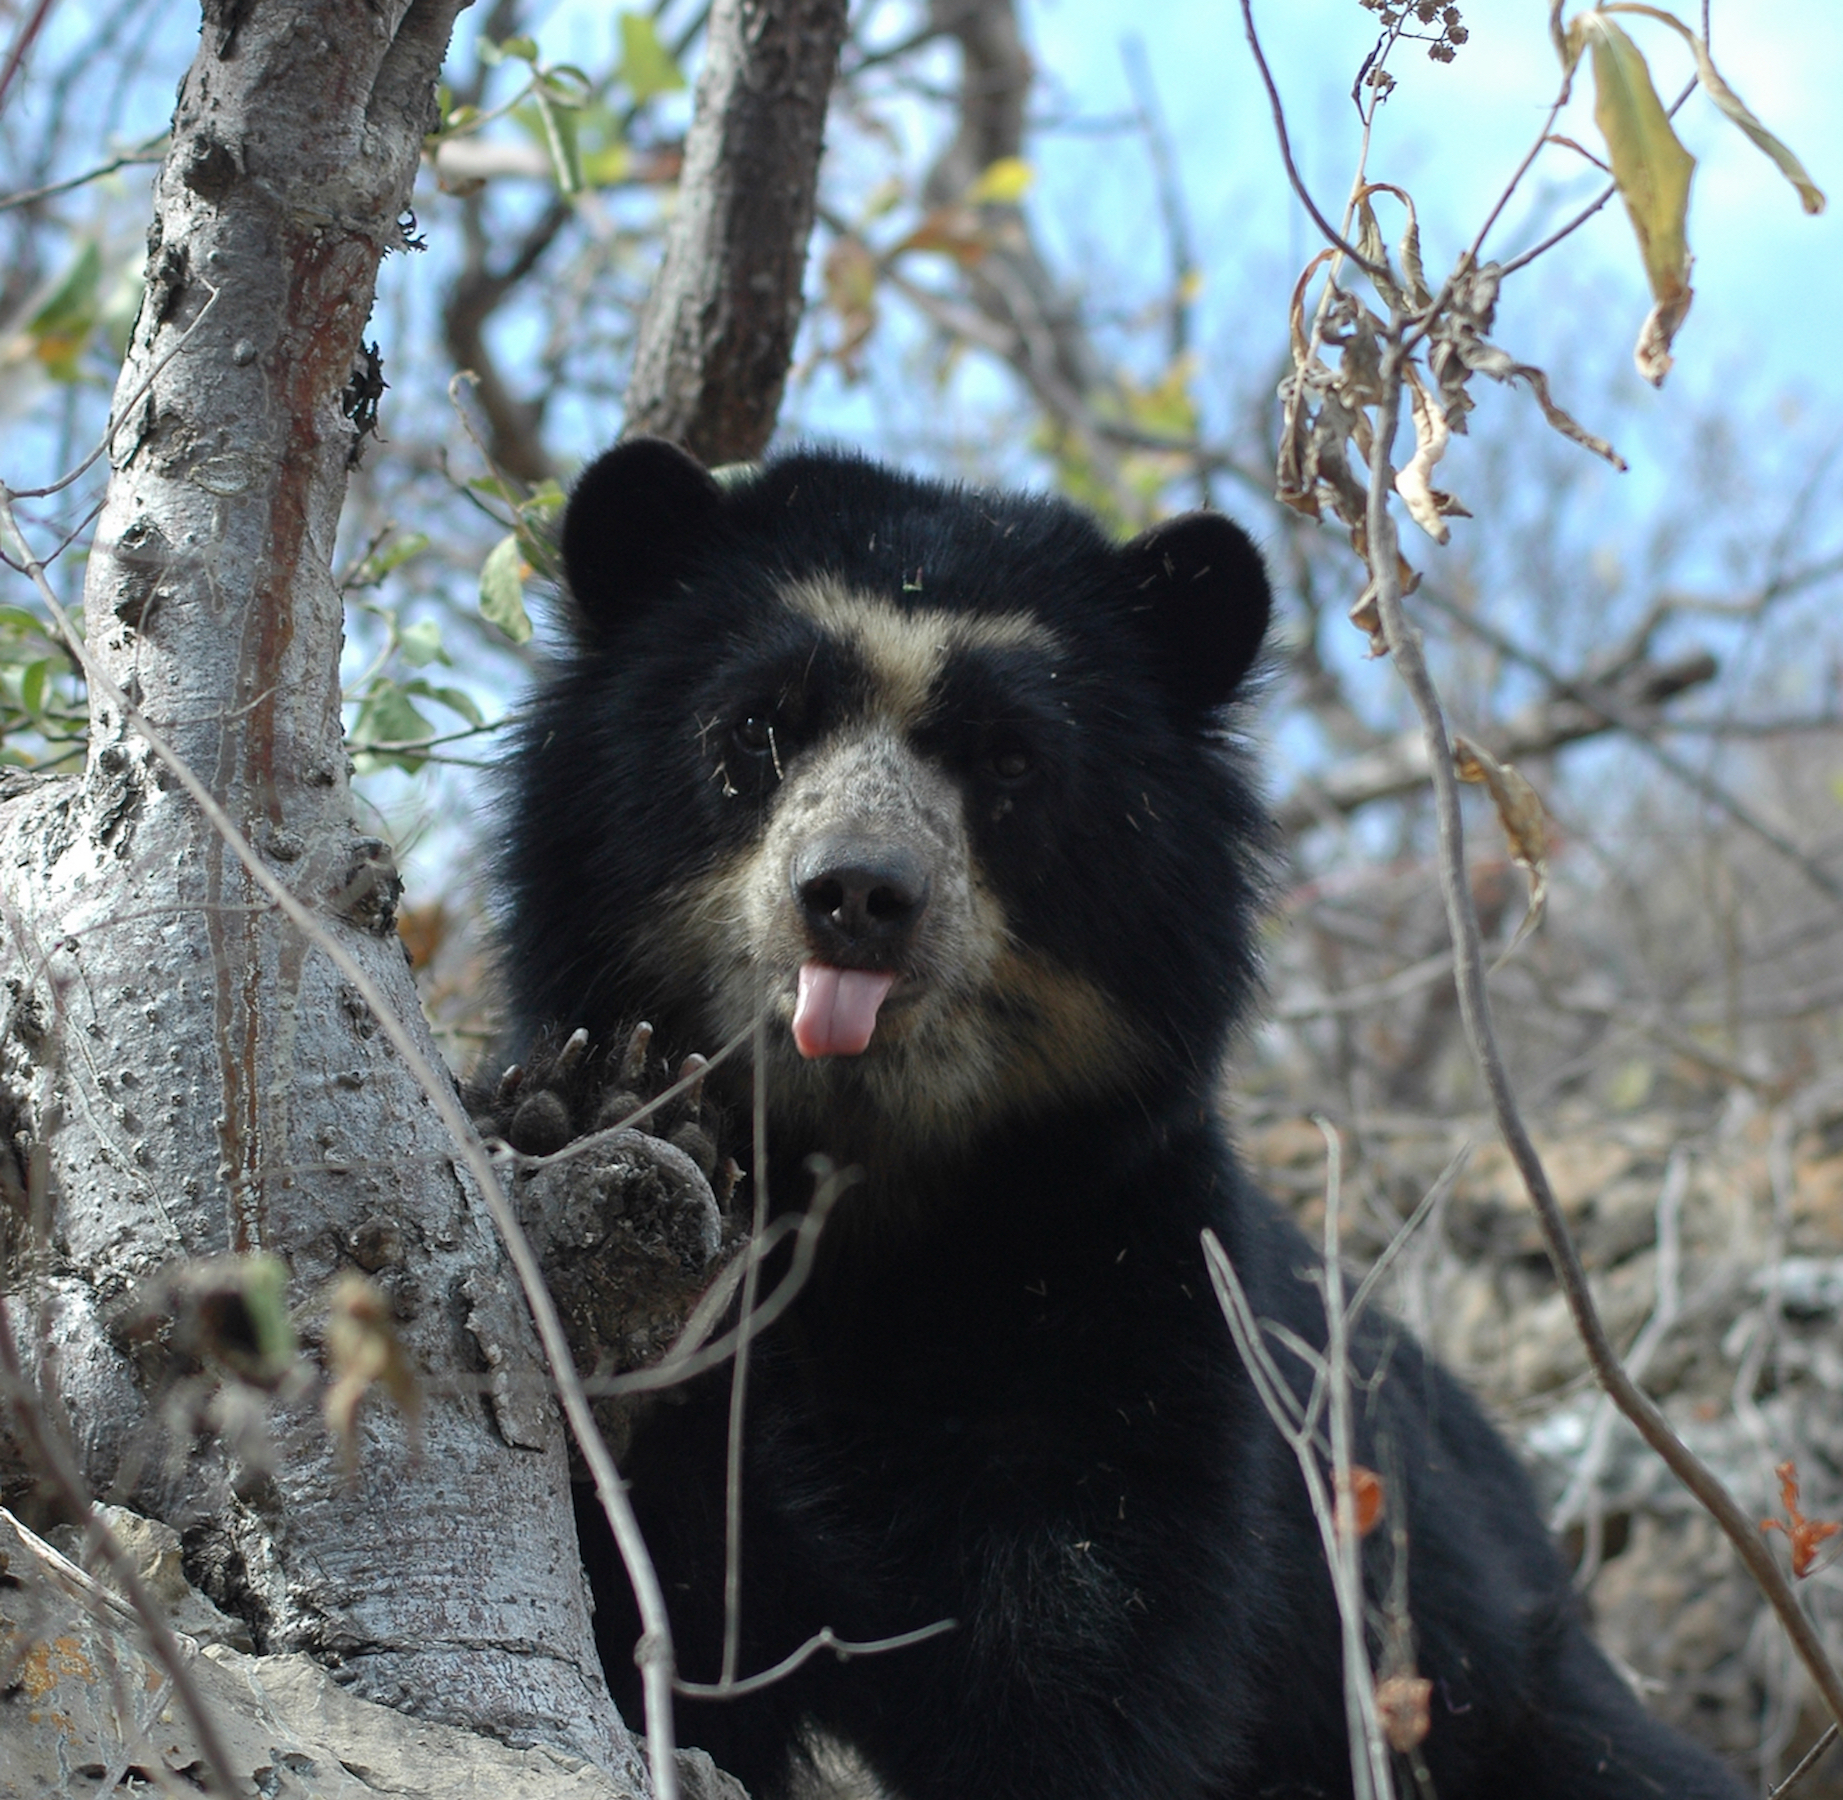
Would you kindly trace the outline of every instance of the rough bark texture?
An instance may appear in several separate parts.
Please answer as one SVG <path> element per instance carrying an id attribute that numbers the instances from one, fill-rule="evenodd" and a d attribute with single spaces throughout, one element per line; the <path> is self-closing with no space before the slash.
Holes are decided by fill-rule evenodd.
<path id="1" fill-rule="evenodd" d="M 846 0 L 714 0 L 682 180 L 679 210 L 671 225 L 663 266 L 642 318 L 624 429 L 669 437 L 712 466 L 759 457 L 773 430 L 801 312 L 803 271 L 813 215 L 826 103 L 846 22 Z"/>
<path id="2" fill-rule="evenodd" d="M 90 1487 L 177 1526 L 210 1596 L 249 1622 L 260 1651 L 309 1651 L 360 1693 L 438 1718 L 565 1744 L 644 1785 L 595 1671 L 579 1577 L 562 1439 L 524 1309 L 479 1202 L 425 1096 L 354 991 L 275 911 L 133 727 L 96 693 L 89 765 L 81 778 L 0 785 L 0 1108 L 49 1149 L 50 1237 L 14 1224 L 3 1281 L 49 1410 L 67 1418 Z M 181 90 L 150 238 L 147 296 L 117 393 L 123 417 L 85 595 L 90 647 L 280 874 L 420 1030 L 420 1014 L 392 923 L 396 881 L 387 850 L 353 828 L 339 710 L 340 599 L 329 572 L 340 508 L 364 417 L 362 339 L 380 256 L 396 244 L 457 0 L 219 0 Z M 282 1257 L 309 1349 L 318 1349 L 317 1296 L 342 1267 L 362 1266 L 388 1294 L 426 1398 L 418 1445 L 382 1399 L 364 1407 L 355 1478 L 343 1479 L 311 1397 L 276 1408 L 271 1472 L 253 1473 L 230 1448 L 171 1427 L 184 1364 L 122 1331 L 123 1305 L 177 1258 L 257 1249 Z"/>
<path id="3" fill-rule="evenodd" d="M 222 1737 L 241 1791 L 273 1800 L 450 1800 L 643 1800 L 645 1789 L 547 1745 L 516 1748 L 366 1702 L 342 1690 L 317 1663 L 299 1654 L 260 1656 L 199 1630 L 194 1618 L 205 1606 L 173 1568 L 176 1553 L 136 1558 L 178 1629 L 192 1631 L 180 1644 Z M 138 1792 L 143 1781 L 170 1795 L 195 1790 L 200 1750 L 183 1708 L 177 1706 L 131 1609 L 113 1592 L 0 1510 L 0 1551 L 10 1578 L 0 1590 L 0 1651 L 14 1675 L 15 1702 L 0 1712 L 0 1800 L 42 1800 L 53 1794 L 114 1791 L 111 1768 Z M 746 1800 L 741 1788 L 697 1752 L 680 1752 L 677 1766 L 683 1800 Z M 111 1526 L 129 1542 L 132 1516 L 111 1508 Z M 144 1540 L 163 1528 L 141 1525 Z"/>

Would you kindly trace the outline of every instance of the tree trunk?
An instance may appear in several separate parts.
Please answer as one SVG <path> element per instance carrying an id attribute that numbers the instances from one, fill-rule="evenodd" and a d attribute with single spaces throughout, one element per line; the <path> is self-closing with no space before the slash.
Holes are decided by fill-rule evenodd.
<path id="1" fill-rule="evenodd" d="M 149 739 L 158 734 L 437 1063 L 392 924 L 397 883 L 387 847 L 355 830 L 337 686 L 342 604 L 329 572 L 346 480 L 372 416 L 379 370 L 363 342 L 380 256 L 403 243 L 402 220 L 457 0 L 334 0 L 306 12 L 277 0 L 215 0 L 180 97 L 150 236 L 146 297 L 117 390 L 109 485 L 84 596 L 92 680 L 90 757 L 81 778 L 0 777 L 0 1293 L 27 1366 L 35 1421 L 68 1435 L 87 1487 L 180 1529 L 189 1572 L 271 1652 L 308 1651 L 357 1692 L 429 1716 L 577 1749 L 639 1793 L 646 1777 L 600 1683 L 588 1628 L 562 1438 L 526 1311 L 476 1190 L 426 1093 L 355 986 L 279 910 Z M 771 429 L 793 340 L 827 97 L 845 0 L 717 0 L 669 263 L 650 311 L 630 415 L 719 461 L 758 454 Z M 415 1426 L 378 1397 L 365 1402 L 348 1475 L 311 1394 L 284 1387 L 267 1402 L 266 1431 L 246 1429 L 255 1388 L 224 1372 L 240 1326 L 175 1277 L 203 1259 L 260 1252 L 281 1260 L 295 1326 L 319 1363 L 329 1281 L 358 1267 L 386 1294 L 423 1403 Z M 0 1482 L 43 1524 L 57 1519 L 55 1499 L 32 1495 L 21 1436 L 0 1441 Z"/>
<path id="2" fill-rule="evenodd" d="M 711 466 L 759 457 L 771 437 L 802 311 L 802 283 L 828 96 L 846 24 L 847 0 L 715 0 L 683 171 L 679 208 L 669 232 L 664 262 L 642 317 L 626 411 L 626 431 L 670 437 Z"/>
<path id="3" fill-rule="evenodd" d="M 84 775 L 1 787 L 0 1108 L 49 1152 L 49 1230 L 12 1222 L 5 1275 L 10 1314 L 49 1415 L 67 1421 L 89 1487 L 176 1525 L 212 1597 L 249 1620 L 262 1650 L 309 1650 L 365 1696 L 499 1733 L 561 1741 L 618 1772 L 635 1766 L 594 1667 L 570 1512 L 564 1446 L 525 1310 L 476 1193 L 429 1101 L 354 988 L 277 910 L 129 720 L 92 684 L 92 746 Z M 395 249 L 458 0 L 217 0 L 181 91 L 150 238 L 147 294 L 118 388 L 111 479 L 86 582 L 87 643 L 104 670 L 181 755 L 268 863 L 429 1044 L 392 921 L 397 881 L 385 846 L 359 836 L 351 816 L 339 705 L 341 598 L 329 575 L 340 508 L 366 420 L 366 326 L 380 256 Z M 424 1398 L 419 1432 L 377 1398 L 360 1412 L 355 1472 L 347 1479 L 311 1399 L 282 1397 L 271 1412 L 267 1471 L 228 1430 L 193 1441 L 208 1384 L 167 1340 L 137 1340 L 126 1313 L 178 1259 L 258 1250 L 283 1260 L 299 1329 L 317 1352 L 325 1284 L 356 1264 L 387 1294 Z"/>

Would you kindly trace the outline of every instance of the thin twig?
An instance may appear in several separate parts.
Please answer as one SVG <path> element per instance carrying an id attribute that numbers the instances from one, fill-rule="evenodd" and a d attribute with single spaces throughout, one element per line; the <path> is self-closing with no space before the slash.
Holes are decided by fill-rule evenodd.
<path id="1" fill-rule="evenodd" d="M 1171 262 L 1168 355 L 1174 363 L 1190 348 L 1190 288 L 1196 274 L 1196 264 L 1178 170 L 1143 39 L 1135 33 L 1122 39 L 1121 52 L 1151 164 Z"/>
<path id="2" fill-rule="evenodd" d="M 918 1644 L 959 1628 L 956 1619 L 943 1619 L 895 1636 L 864 1642 L 851 1642 L 838 1639 L 827 1626 L 773 1666 L 751 1677 L 708 1684 L 677 1680 L 675 1690 L 688 1698 L 733 1699 L 763 1690 L 794 1672 L 821 1649 L 832 1649 L 842 1662 L 853 1656 L 880 1654 Z"/>
<path id="3" fill-rule="evenodd" d="M 1615 184 L 1609 182 L 1596 198 L 1565 224 L 1537 244 L 1500 265 L 1500 279 L 1505 278 L 1541 257 L 1594 217 L 1619 192 Z M 1668 116 L 1673 118 L 1695 90 L 1698 83 L 1693 78 L 1668 109 Z"/>
<path id="4" fill-rule="evenodd" d="M 680 1341 L 657 1364 L 622 1375 L 584 1378 L 585 1391 L 598 1396 L 657 1391 L 680 1384 L 730 1358 L 744 1333 L 742 1317 L 726 1332 L 704 1344 L 694 1325 L 707 1305 L 720 1314 L 740 1280 L 733 1261 L 694 1310 Z M 799 1215 L 786 1215 L 772 1223 L 759 1239 L 763 1261 L 789 1234 L 795 1239 L 788 1270 L 769 1295 L 748 1313 L 747 1335 L 753 1339 L 784 1314 L 802 1289 L 816 1260 L 819 1238 L 834 1206 L 856 1175 L 856 1171 L 825 1169 L 812 1205 Z"/>
<path id="5" fill-rule="evenodd" d="M 1782 1800 L 1817 1764 L 1839 1737 L 1839 1725 L 1833 1721 L 1784 1780 L 1770 1790 L 1767 1800 Z"/>
<path id="6" fill-rule="evenodd" d="M 103 693 L 172 774 L 255 883 L 295 927 L 349 980 L 453 1137 L 460 1156 L 476 1180 L 525 1294 L 569 1424 L 580 1448 L 633 1589 L 644 1631 L 635 1655 L 643 1677 L 647 1751 L 656 1800 L 679 1800 L 672 1698 L 673 1652 L 663 1593 L 624 1486 L 595 1422 L 575 1369 L 566 1334 L 535 1255 L 451 1080 L 435 1070 L 370 973 L 261 859 L 222 805 L 91 653 L 45 576 L 44 564 L 27 552 L 26 570 L 94 688 Z M 9 488 L 0 482 L 0 524 L 24 547 Z"/>
<path id="7" fill-rule="evenodd" d="M 1328 1371 L 1325 1358 L 1292 1332 L 1255 1315 L 1232 1262 L 1213 1231 L 1205 1230 L 1201 1236 L 1208 1272 L 1232 1336 L 1262 1405 L 1292 1450 L 1305 1483 L 1332 1581 L 1345 1647 L 1345 1677 L 1347 1706 L 1353 1682 L 1367 1690 L 1373 1717 L 1373 1683 L 1360 1680 L 1370 1664 L 1363 1644 L 1362 1587 L 1353 1596 L 1346 1586 L 1338 1537 L 1337 1504 L 1321 1463 L 1316 1424 L 1324 1402 Z M 1392 1788 L 1385 1775 L 1379 1792 L 1375 1784 L 1366 1730 L 1358 1728 L 1349 1733 L 1354 1800 L 1390 1800 Z M 1313 1369 L 1312 1401 L 1303 1407 L 1261 1336 L 1264 1329 Z M 1361 1665 L 1353 1671 L 1348 1658 L 1353 1625 Z"/>
<path id="8" fill-rule="evenodd" d="M 1642 1379 L 1656 1350 L 1676 1323 L 1681 1310 L 1681 1204 L 1689 1182 L 1690 1160 L 1682 1145 L 1671 1152 L 1656 1204 L 1656 1248 L 1653 1309 L 1625 1356 L 1626 1373 L 1635 1381 Z M 1578 1521 L 1586 1527 L 1582 1557 L 1575 1576 L 1577 1586 L 1585 1590 L 1600 1565 L 1603 1549 L 1603 1507 L 1599 1484 L 1610 1443 L 1614 1407 L 1603 1392 L 1596 1403 L 1586 1443 L 1562 1496 L 1550 1514 L 1550 1527 L 1557 1532 Z"/>
<path id="9" fill-rule="evenodd" d="M 1315 1120 L 1326 1144 L 1323 1300 L 1327 1331 L 1325 1366 L 1332 1459 L 1335 1566 L 1342 1633 L 1345 1708 L 1354 1775 L 1361 1756 L 1366 1765 L 1367 1785 L 1382 1800 L 1388 1800 L 1393 1788 L 1387 1748 L 1376 1711 L 1375 1680 L 1366 1645 L 1361 1556 L 1362 1534 L 1358 1531 L 1355 1499 L 1353 1426 L 1350 1399 L 1350 1334 L 1353 1321 L 1346 1311 L 1341 1246 L 1341 1144 L 1337 1132 L 1322 1118 Z M 1359 1795 L 1366 1783 L 1358 1777 Z"/>
<path id="10" fill-rule="evenodd" d="M 1280 96 L 1259 42 L 1252 11 L 1252 0 L 1239 0 L 1247 37 L 1270 102 L 1279 148 L 1291 186 L 1327 242 L 1370 275 L 1387 275 L 1387 270 L 1367 259 L 1334 228 L 1319 209 L 1302 180 L 1294 160 Z"/>
<path id="11" fill-rule="evenodd" d="M 4 495 L 8 509 L 8 528 L 23 547 L 24 542 L 11 518 L 11 503 L 18 499 L 37 499 L 51 496 L 76 481 L 105 453 L 113 454 L 115 438 L 129 416 L 171 361 L 186 349 L 217 303 L 221 289 L 206 283 L 209 296 L 189 326 L 156 358 L 141 381 L 125 400 L 114 407 L 100 440 L 84 459 L 52 483 L 43 488 L 15 490 L 0 481 L 0 495 Z M 50 561 L 83 531 L 101 507 L 92 508 L 65 536 Z M 22 566 L 21 572 L 31 576 L 31 568 Z"/>
<path id="12" fill-rule="evenodd" d="M 1451 976 L 1452 960 L 1450 949 L 1444 948 L 1386 978 L 1331 994 L 1305 997 L 1279 1003 L 1270 1015 L 1282 1023 L 1299 1023 L 1396 1002 Z"/>
<path id="13" fill-rule="evenodd" d="M 1539 154 L 1549 141 L 1556 119 L 1570 97 L 1572 82 L 1572 69 L 1565 73 L 1561 87 L 1533 143 L 1503 189 L 1458 265 L 1461 270 L 1476 264 L 1485 240 Z"/>
<path id="14" fill-rule="evenodd" d="M 167 133 L 162 132 L 159 136 L 142 145 L 82 174 L 34 189 L 0 197 L 0 213 L 61 194 L 107 176 L 125 167 L 156 164 L 164 160 L 165 150 L 155 150 L 155 146 L 164 145 Z"/>
<path id="15" fill-rule="evenodd" d="M 752 1123 L 752 1223 L 743 1276 L 741 1306 L 736 1332 L 726 1444 L 724 1614 L 719 1686 L 727 1688 L 735 1684 L 740 1641 L 743 1469 L 747 1384 L 768 1208 L 768 1149 L 766 1107 L 766 1004 L 758 1007 L 753 1025 L 754 1053 Z"/>
<path id="16" fill-rule="evenodd" d="M 8 55 L 4 69 L 0 71 L 0 104 L 3 104 L 15 75 L 23 65 L 56 0 L 39 0 L 30 17 L 23 21 Z"/>

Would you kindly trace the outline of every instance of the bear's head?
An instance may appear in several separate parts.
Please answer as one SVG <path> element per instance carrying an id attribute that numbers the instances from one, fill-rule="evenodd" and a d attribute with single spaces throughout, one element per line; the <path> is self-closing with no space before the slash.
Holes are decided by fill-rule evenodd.
<path id="1" fill-rule="evenodd" d="M 1265 822 L 1222 728 L 1222 710 L 1243 687 L 1268 623 L 1271 596 L 1258 553 L 1239 527 L 1209 511 L 1179 516 L 1120 546 L 1069 504 L 920 482 L 855 457 L 804 452 L 721 482 L 668 443 L 637 438 L 607 453 L 580 478 L 563 524 L 571 644 L 525 730 L 509 824 L 509 976 L 525 1027 L 584 1024 L 599 1035 L 643 1015 L 682 1046 L 710 1050 L 762 1019 L 770 1112 L 815 1137 L 950 1146 L 1003 1119 L 1202 1089 L 1254 971 L 1249 942 Z"/>

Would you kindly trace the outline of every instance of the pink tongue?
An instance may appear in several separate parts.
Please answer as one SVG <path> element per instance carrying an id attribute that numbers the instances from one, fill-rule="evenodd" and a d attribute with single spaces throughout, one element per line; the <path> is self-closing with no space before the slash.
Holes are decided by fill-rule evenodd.
<path id="1" fill-rule="evenodd" d="M 879 1008 L 895 979 L 893 972 L 836 968 L 811 960 L 799 969 L 793 1031 L 799 1054 L 809 1059 L 829 1055 L 857 1055 L 865 1050 L 872 1038 Z"/>

